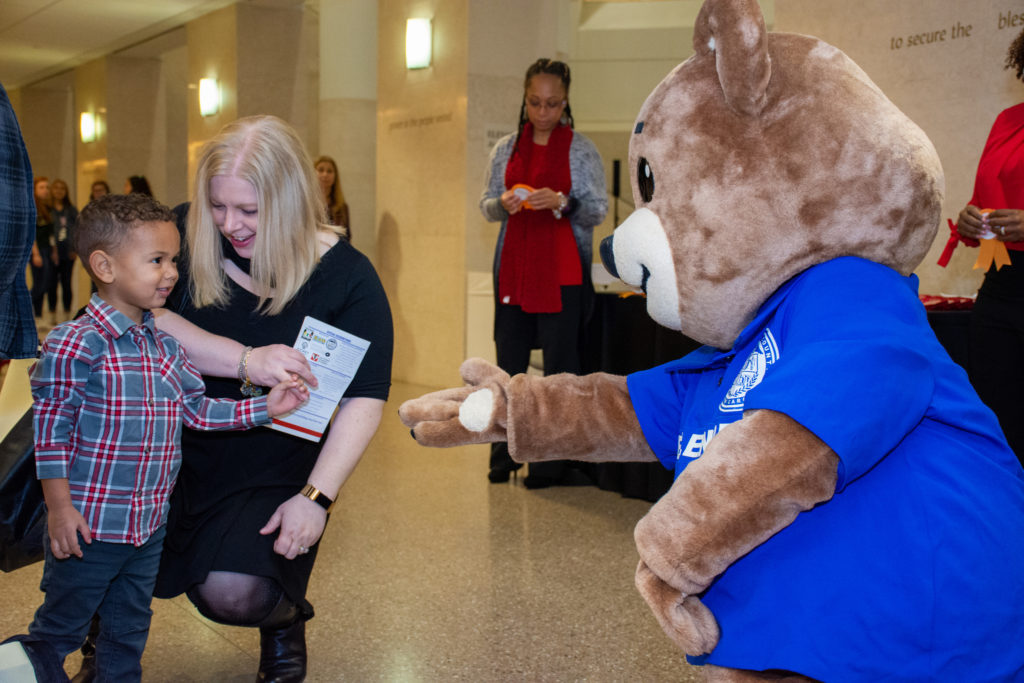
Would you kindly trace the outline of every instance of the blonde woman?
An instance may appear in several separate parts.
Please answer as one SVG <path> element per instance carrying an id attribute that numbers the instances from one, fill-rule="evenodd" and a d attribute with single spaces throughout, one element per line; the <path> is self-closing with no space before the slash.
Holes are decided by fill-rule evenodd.
<path id="1" fill-rule="evenodd" d="M 202 151 L 187 221 L 188 264 L 179 269 L 188 286 L 175 288 L 179 296 L 158 319 L 159 326 L 182 340 L 197 366 L 206 374 L 208 396 L 240 397 L 255 384 L 268 384 L 283 372 L 306 374 L 305 359 L 291 348 L 307 315 L 370 341 L 368 350 L 325 437 L 316 443 L 271 430 L 224 433 L 213 439 L 189 430 L 183 436 L 183 466 L 174 494 L 156 596 L 168 598 L 185 592 L 203 614 L 217 622 L 261 628 L 260 680 L 300 681 L 306 672 L 305 623 L 314 613 L 304 595 L 329 511 L 377 428 L 390 387 L 392 327 L 388 301 L 371 263 L 342 238 L 337 228 L 322 222 L 323 208 L 314 167 L 293 129 L 274 116 L 244 118 L 226 126 Z"/>
<path id="2" fill-rule="evenodd" d="M 345 239 L 351 239 L 351 229 L 349 211 L 341 186 L 336 163 L 333 158 L 326 156 L 319 156 L 314 163 L 323 200 L 326 208 L 328 221 L 333 225 L 343 228 Z"/>

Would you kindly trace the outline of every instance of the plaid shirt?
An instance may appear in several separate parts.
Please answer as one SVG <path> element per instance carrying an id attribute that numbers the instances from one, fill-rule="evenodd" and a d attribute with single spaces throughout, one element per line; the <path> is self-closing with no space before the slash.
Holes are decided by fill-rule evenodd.
<path id="1" fill-rule="evenodd" d="M 206 398 L 203 380 L 175 338 L 158 331 L 148 310 L 140 326 L 94 294 L 82 318 L 57 326 L 45 339 L 42 357 L 32 370 L 37 477 L 68 479 L 72 501 L 84 517 L 95 539 L 141 545 L 164 523 L 169 506 L 169 496 L 180 468 L 182 420 L 192 429 L 241 429 L 268 422 L 265 397 L 241 401 Z"/>
<path id="2" fill-rule="evenodd" d="M 25 273 L 35 235 L 35 206 L 33 196 L 33 175 L 30 162 L 18 123 L 5 90 L 0 85 L 0 358 L 35 358 L 38 341 Z"/>

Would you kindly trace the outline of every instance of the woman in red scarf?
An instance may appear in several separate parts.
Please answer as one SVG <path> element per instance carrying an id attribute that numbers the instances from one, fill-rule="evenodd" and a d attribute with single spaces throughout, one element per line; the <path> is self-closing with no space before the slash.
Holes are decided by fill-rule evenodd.
<path id="1" fill-rule="evenodd" d="M 1024 366 L 1017 360 L 1024 355 L 1024 102 L 1004 110 L 996 119 L 980 159 L 973 196 L 965 208 L 960 212 L 954 236 L 970 246 L 978 246 L 980 238 L 993 237 L 1004 244 L 1008 251 L 1011 266 L 998 268 L 994 262 L 987 271 L 972 312 L 970 326 L 969 377 L 981 399 L 996 413 L 1009 444 L 1024 463 L 1024 422 L 1020 415 L 1021 387 L 1024 382 Z M 1017 78 L 1024 81 L 1024 31 L 1011 44 L 1006 61 L 1006 68 L 1015 69 Z"/>
<path id="2" fill-rule="evenodd" d="M 593 143 L 574 130 L 568 99 L 571 72 L 565 63 L 541 58 L 527 69 L 517 133 L 501 139 L 492 151 L 480 208 L 487 220 L 501 223 L 494 263 L 496 301 L 495 332 L 498 365 L 510 375 L 527 371 L 531 349 L 542 348 L 545 374 L 564 372 L 577 373 L 581 371 L 579 342 L 583 321 L 593 296 L 590 274 L 593 228 L 604 220 L 608 206 L 603 163 Z M 532 463 L 524 484 L 531 489 L 562 483 L 566 470 L 565 461 Z M 511 472 L 521 466 L 509 458 L 506 443 L 492 446 L 489 479 L 493 483 L 508 481 Z"/>

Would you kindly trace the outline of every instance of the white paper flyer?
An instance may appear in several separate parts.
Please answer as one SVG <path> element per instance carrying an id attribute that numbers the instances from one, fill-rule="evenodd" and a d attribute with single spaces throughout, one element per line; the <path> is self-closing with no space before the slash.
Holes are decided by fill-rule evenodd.
<path id="1" fill-rule="evenodd" d="M 370 342 L 338 329 L 309 316 L 306 316 L 294 347 L 302 352 L 309 362 L 310 367 L 319 384 L 314 391 L 311 387 L 309 400 L 294 411 L 282 417 L 273 419 L 271 428 L 313 441 L 319 441 L 326 429 L 334 412 L 368 350 Z"/>

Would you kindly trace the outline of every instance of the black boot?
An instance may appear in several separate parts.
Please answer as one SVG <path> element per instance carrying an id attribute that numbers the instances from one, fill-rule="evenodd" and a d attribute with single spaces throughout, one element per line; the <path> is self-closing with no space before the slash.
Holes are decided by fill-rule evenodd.
<path id="1" fill-rule="evenodd" d="M 281 595 L 277 605 L 258 625 L 260 629 L 260 659 L 257 683 L 301 683 L 306 678 L 307 655 L 305 637 L 305 618 L 298 606 L 290 601 L 285 595 Z"/>
<path id="2" fill-rule="evenodd" d="M 92 683 L 96 678 L 96 650 L 95 646 L 99 631 L 100 626 L 99 617 L 94 615 L 90 624 L 90 628 L 85 641 L 81 648 L 82 658 L 80 669 L 71 680 L 71 683 Z"/>
<path id="3" fill-rule="evenodd" d="M 277 628 L 260 627 L 261 651 L 257 683 L 300 683 L 305 680 L 306 675 L 307 655 L 305 637 L 305 621 L 299 617 L 289 625 Z"/>

